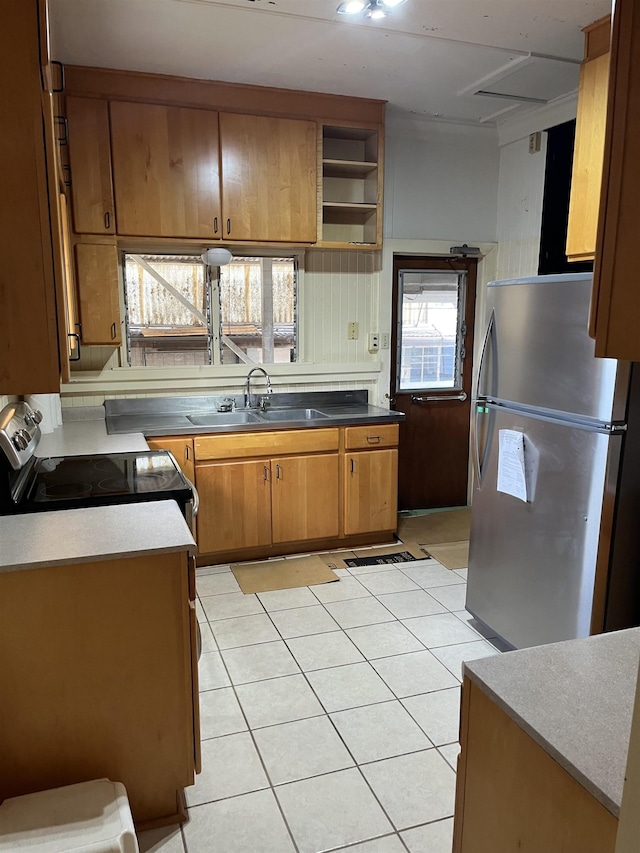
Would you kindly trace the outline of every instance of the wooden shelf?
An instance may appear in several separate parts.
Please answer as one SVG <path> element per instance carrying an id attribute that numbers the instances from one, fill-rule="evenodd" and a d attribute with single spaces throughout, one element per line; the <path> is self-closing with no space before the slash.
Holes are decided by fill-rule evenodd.
<path id="1" fill-rule="evenodd" d="M 377 205 L 369 203 L 343 202 L 338 202 L 328 201 L 323 203 L 323 208 L 333 208 L 349 210 L 367 210 L 365 211 L 377 210 Z"/>
<path id="2" fill-rule="evenodd" d="M 377 169 L 378 165 L 377 162 L 359 161 L 328 159 L 323 159 L 323 173 L 325 177 L 350 178 L 348 177 L 359 178 L 368 174 Z"/>
<path id="3" fill-rule="evenodd" d="M 382 128 L 364 127 L 328 126 L 324 125 L 319 136 L 320 185 L 318 236 L 320 245 L 344 248 L 377 248 L 381 245 L 382 151 Z"/>

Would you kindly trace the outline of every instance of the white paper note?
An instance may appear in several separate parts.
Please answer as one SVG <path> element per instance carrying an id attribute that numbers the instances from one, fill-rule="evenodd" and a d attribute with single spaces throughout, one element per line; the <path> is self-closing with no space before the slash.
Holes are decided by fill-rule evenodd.
<path id="1" fill-rule="evenodd" d="M 515 430 L 501 429 L 499 433 L 499 443 L 497 489 L 499 491 L 513 496 L 525 502 L 527 501 L 527 486 L 525 466 L 525 453 L 524 434 Z"/>

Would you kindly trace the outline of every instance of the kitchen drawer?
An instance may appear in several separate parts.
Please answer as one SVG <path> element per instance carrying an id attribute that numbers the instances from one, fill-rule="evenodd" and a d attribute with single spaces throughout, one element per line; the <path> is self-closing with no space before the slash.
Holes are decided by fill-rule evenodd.
<path id="1" fill-rule="evenodd" d="M 339 432 L 338 428 L 269 431 L 196 437 L 194 442 L 196 463 L 209 460 L 273 455 L 337 451 L 339 446 Z"/>
<path id="2" fill-rule="evenodd" d="M 389 447 L 394 447 L 398 445 L 399 429 L 398 424 L 389 424 L 387 425 L 379 425 L 346 427 L 344 431 L 345 433 L 345 450 L 369 449 Z"/>

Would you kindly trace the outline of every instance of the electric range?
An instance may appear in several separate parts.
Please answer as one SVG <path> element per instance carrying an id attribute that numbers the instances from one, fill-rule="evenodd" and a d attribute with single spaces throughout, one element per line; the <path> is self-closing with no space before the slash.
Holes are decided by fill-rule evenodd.
<path id="1" fill-rule="evenodd" d="M 23 402 L 7 405 L 0 414 L 0 515 L 8 515 L 114 504 L 125 504 L 158 500 L 176 500 L 192 530 L 197 507 L 197 494 L 193 486 L 182 473 L 172 454 L 167 451 L 142 451 L 84 456 L 39 457 L 34 456 L 41 436 L 39 425 L 42 416 Z"/>

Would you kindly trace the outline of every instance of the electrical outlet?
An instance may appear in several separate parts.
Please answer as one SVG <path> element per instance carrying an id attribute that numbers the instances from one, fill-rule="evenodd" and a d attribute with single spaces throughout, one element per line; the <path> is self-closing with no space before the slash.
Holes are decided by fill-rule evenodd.
<path id="1" fill-rule="evenodd" d="M 378 333 L 372 332 L 369 335 L 368 349 L 370 353 L 376 353 L 379 349 L 380 337 Z"/>
<path id="2" fill-rule="evenodd" d="M 380 338 L 380 347 L 383 349 L 389 349 L 390 345 L 390 333 L 381 333 Z"/>
<path id="3" fill-rule="evenodd" d="M 359 336 L 359 324 L 356 322 L 349 322 L 347 330 L 347 340 L 358 340 Z"/>

